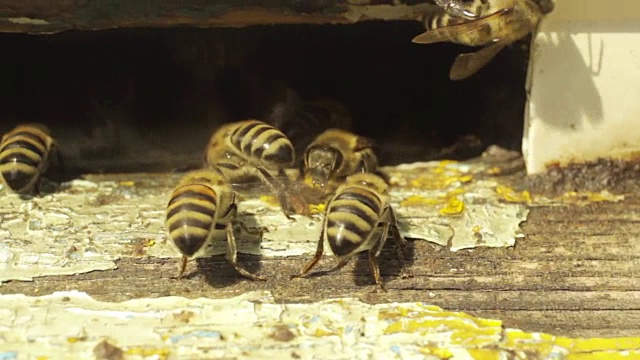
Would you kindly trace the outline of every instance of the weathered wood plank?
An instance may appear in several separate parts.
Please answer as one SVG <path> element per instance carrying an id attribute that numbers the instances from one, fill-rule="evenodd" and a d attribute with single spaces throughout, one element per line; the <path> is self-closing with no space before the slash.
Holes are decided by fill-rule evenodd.
<path id="1" fill-rule="evenodd" d="M 435 7 L 432 2 L 427 1 L 404 3 L 393 1 L 360 1 L 356 2 L 343 0 L 325 1 L 223 1 L 209 2 L 200 0 L 162 1 L 106 1 L 102 0 L 45 2 L 41 1 L 23 1 L 1 0 L 0 5 L 0 32 L 53 33 L 71 29 L 82 30 L 96 30 L 129 27 L 165 27 L 186 26 L 209 27 L 240 27 L 252 25 L 291 24 L 340 24 L 379 19 L 384 20 L 415 20 Z"/>
<path id="2" fill-rule="evenodd" d="M 513 327 L 520 328 L 524 325 L 538 331 L 557 335 L 575 337 L 636 337 L 640 335 L 640 331 L 637 325 L 640 321 L 640 311 L 599 310 L 597 311 L 470 311 L 473 315 L 501 319 L 507 327 Z"/>
<path id="3" fill-rule="evenodd" d="M 36 278 L 33 282 L 10 282 L 0 286 L 1 294 L 21 293 L 29 295 L 40 295 L 62 290 L 77 290 L 86 292 L 99 300 L 120 301 L 136 298 L 176 295 L 188 297 L 228 298 L 253 290 L 270 290 L 278 302 L 312 302 L 328 298 L 355 297 L 372 304 L 377 303 L 422 301 L 448 309 L 465 311 L 476 315 L 504 320 L 506 326 L 569 336 L 640 336 L 640 331 L 635 324 L 640 322 L 640 199 L 630 197 L 619 203 L 596 203 L 585 206 L 534 207 L 522 227 L 526 236 L 509 249 L 481 248 L 452 252 L 422 240 L 411 241 L 406 258 L 413 278 L 398 279 L 398 264 L 392 248 L 384 250 L 380 261 L 383 276 L 389 290 L 386 294 L 375 290 L 366 260 L 362 256 L 337 273 L 292 280 L 288 276 L 301 270 L 310 257 L 269 258 L 241 255 L 240 262 L 244 267 L 268 277 L 268 282 L 253 282 L 240 278 L 221 256 L 191 261 L 186 279 L 174 279 L 177 272 L 177 259 L 142 258 L 123 258 L 118 263 L 118 269 L 70 276 Z M 329 258 L 324 258 L 317 269 L 328 270 L 335 262 Z"/>

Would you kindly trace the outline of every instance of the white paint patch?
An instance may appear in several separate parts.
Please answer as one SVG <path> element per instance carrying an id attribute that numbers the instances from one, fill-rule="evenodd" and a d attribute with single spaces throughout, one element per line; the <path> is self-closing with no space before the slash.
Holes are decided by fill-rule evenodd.
<path id="1" fill-rule="evenodd" d="M 153 358 L 162 359 L 211 358 L 253 359 L 258 358 L 289 359 L 383 359 L 400 358 L 440 359 L 428 352 L 439 349 L 456 355 L 450 359 L 470 359 L 469 351 L 476 347 L 498 344 L 502 338 L 501 321 L 477 319 L 461 313 L 446 312 L 436 307 L 418 303 L 397 303 L 371 306 L 354 299 L 337 299 L 308 304 L 276 304 L 270 292 L 250 292 L 231 299 L 189 299 L 178 297 L 132 300 L 120 303 L 97 302 L 85 293 L 73 291 L 38 297 L 19 295 L 0 295 L 0 339 L 0 355 L 16 354 L 15 358 L 25 359 L 46 358 L 94 358 L 94 351 L 100 351 L 104 340 L 117 349 L 128 359 Z M 472 341 L 461 341 L 460 337 L 462 333 L 475 335 Z"/>
<path id="2" fill-rule="evenodd" d="M 12 23 L 16 24 L 27 25 L 47 25 L 50 23 L 45 20 L 41 19 L 36 19 L 25 17 L 18 17 L 14 18 L 8 18 L 7 20 Z"/>

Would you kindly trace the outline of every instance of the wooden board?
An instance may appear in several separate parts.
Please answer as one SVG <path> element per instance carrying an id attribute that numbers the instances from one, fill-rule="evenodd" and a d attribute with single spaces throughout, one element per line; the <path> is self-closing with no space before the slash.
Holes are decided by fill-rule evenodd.
<path id="1" fill-rule="evenodd" d="M 640 336 L 640 229 L 640 201 L 635 197 L 628 197 L 625 201 L 614 203 L 603 202 L 582 206 L 533 207 L 523 228 L 526 237 L 510 249 L 484 249 L 462 250 L 454 253 L 424 241 L 411 241 L 407 257 L 413 278 L 401 279 L 397 277 L 397 265 L 392 248 L 382 253 L 381 268 L 389 293 L 375 291 L 366 260 L 362 257 L 336 273 L 289 281 L 289 275 L 298 272 L 309 258 L 301 257 L 260 259 L 255 256 L 239 255 L 244 266 L 270 278 L 267 282 L 251 282 L 238 277 L 221 256 L 191 262 L 187 279 L 176 280 L 177 264 L 175 259 L 128 258 L 118 261 L 118 269 L 71 276 L 38 277 L 32 282 L 10 282 L 0 286 L 0 294 L 44 295 L 56 291 L 77 289 L 104 301 L 121 301 L 135 298 L 169 296 L 227 298 L 253 290 L 270 290 L 278 302 L 312 302 L 328 298 L 355 297 L 372 304 L 395 302 L 423 301 L 450 310 L 460 310 L 479 316 L 501 319 L 507 327 L 566 336 L 589 337 Z M 332 258 L 323 258 L 320 269 L 328 269 L 333 265 Z"/>
<path id="2" fill-rule="evenodd" d="M 0 32 L 53 33 L 68 30 L 98 30 L 118 28 L 194 26 L 201 27 L 240 27 L 254 25 L 289 24 L 345 24 L 368 20 L 416 20 L 436 7 L 431 1 L 411 1 L 406 3 L 395 1 L 314 1 L 219 1 L 211 2 L 195 0 L 139 2 L 90 0 L 77 2 L 69 1 L 54 2 L 1 0 L 0 5 Z"/>

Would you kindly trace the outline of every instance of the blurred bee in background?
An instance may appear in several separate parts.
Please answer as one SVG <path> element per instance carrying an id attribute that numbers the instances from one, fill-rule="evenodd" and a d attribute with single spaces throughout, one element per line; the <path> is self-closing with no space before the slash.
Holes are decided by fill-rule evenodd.
<path id="1" fill-rule="evenodd" d="M 369 256 L 369 263 L 376 283 L 382 290 L 387 291 L 381 281 L 379 267 L 376 259 L 385 244 L 390 229 L 398 249 L 398 257 L 402 267 L 402 273 L 405 274 L 405 266 L 403 253 L 406 241 L 400 234 L 397 226 L 395 212 L 388 202 L 387 195 L 388 184 L 383 178 L 375 174 L 367 173 L 357 173 L 346 178 L 345 183 L 338 188 L 326 208 L 323 224 L 315 255 L 298 275 L 293 275 L 292 278 L 305 276 L 319 261 L 323 252 L 325 236 L 333 254 L 337 256 L 339 262 L 331 271 L 339 270 L 347 264 L 353 256 L 360 252 L 367 251 Z M 383 229 L 378 229 L 381 224 Z"/>
<path id="2" fill-rule="evenodd" d="M 38 194 L 38 186 L 40 178 L 51 167 L 61 165 L 61 159 L 57 149 L 56 142 L 52 137 L 48 128 L 41 124 L 20 124 L 3 136 L 0 145 L 0 172 L 5 183 L 15 192 L 22 195 Z"/>
<path id="3" fill-rule="evenodd" d="M 183 256 L 178 278 L 182 277 L 186 268 L 187 261 L 202 249 L 210 242 L 216 230 L 226 230 L 227 248 L 226 259 L 238 273 L 247 278 L 254 280 L 266 280 L 263 278 L 252 274 L 238 265 L 236 243 L 232 225 L 238 224 L 246 231 L 250 233 L 244 224 L 236 219 L 237 212 L 236 195 L 229 186 L 225 184 L 224 177 L 212 170 L 197 170 L 186 174 L 180 181 L 174 190 L 167 205 L 166 224 L 170 237 Z"/>
<path id="4" fill-rule="evenodd" d="M 302 154 L 306 146 L 320 133 L 330 128 L 338 128 L 346 130 L 350 130 L 353 123 L 352 117 L 348 109 L 341 103 L 335 100 L 326 98 L 320 98 L 310 101 L 303 100 L 294 90 L 286 88 L 284 101 L 275 104 L 267 118 L 267 122 L 282 131 L 293 143 L 296 153 Z M 299 166 L 303 159 L 297 159 Z"/>
<path id="5" fill-rule="evenodd" d="M 303 174 L 306 181 L 309 176 L 314 187 L 327 188 L 327 193 L 335 189 L 336 185 L 350 175 L 360 172 L 376 172 L 378 167 L 378 159 L 372 147 L 373 141 L 365 137 L 340 129 L 329 129 L 316 137 L 307 147 L 304 153 L 304 165 Z"/>
<path id="6" fill-rule="evenodd" d="M 307 206 L 300 197 L 292 199 L 291 194 L 287 189 L 291 184 L 285 170 L 294 164 L 295 156 L 295 150 L 290 140 L 277 128 L 258 120 L 244 120 L 223 125 L 213 134 L 207 146 L 205 154 L 205 161 L 208 166 L 217 169 L 224 177 L 228 183 L 249 183 L 251 179 L 258 179 L 269 187 L 277 196 L 285 216 L 290 219 L 292 211 L 297 213 L 304 212 Z M 289 201 L 293 199 L 293 204 Z"/>
<path id="7" fill-rule="evenodd" d="M 459 9 L 464 9 L 470 13 L 475 14 L 477 18 L 470 20 L 464 17 L 457 17 L 445 12 L 436 14 L 432 17 L 428 18 L 426 22 L 427 31 L 415 37 L 412 42 L 422 44 L 428 44 L 442 42 L 450 42 L 470 46 L 486 46 L 478 51 L 458 55 L 450 70 L 449 76 L 452 81 L 461 80 L 471 76 L 488 64 L 502 49 L 534 32 L 543 16 L 553 10 L 555 4 L 550 0 L 473 0 L 470 5 L 464 5 L 459 1 L 454 1 Z"/>

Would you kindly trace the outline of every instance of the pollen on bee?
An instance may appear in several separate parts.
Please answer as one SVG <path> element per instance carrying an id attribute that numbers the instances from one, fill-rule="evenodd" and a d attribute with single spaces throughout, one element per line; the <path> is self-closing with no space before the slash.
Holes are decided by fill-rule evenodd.
<path id="1" fill-rule="evenodd" d="M 324 213 L 326 209 L 326 205 L 324 204 L 312 204 L 310 205 L 309 206 L 309 210 L 311 214 L 313 214 Z"/>

